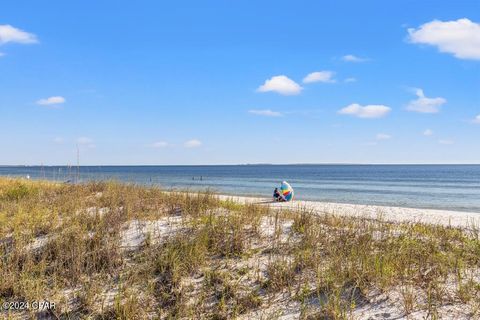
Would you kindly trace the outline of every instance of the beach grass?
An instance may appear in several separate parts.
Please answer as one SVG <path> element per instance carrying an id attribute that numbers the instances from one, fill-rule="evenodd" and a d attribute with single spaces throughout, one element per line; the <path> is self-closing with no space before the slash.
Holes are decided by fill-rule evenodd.
<path id="1" fill-rule="evenodd" d="M 55 302 L 55 309 L 35 310 L 2 310 L 0 316 L 7 318 L 36 317 L 40 315 L 54 319 L 178 319 L 207 318 L 211 319 L 252 318 L 272 319 L 290 313 L 302 319 L 361 319 L 364 312 L 387 312 L 407 318 L 424 317 L 434 319 L 450 314 L 454 317 L 480 318 L 480 231 L 473 226 L 467 229 L 420 223 L 392 223 L 379 218 L 348 217 L 311 211 L 305 208 L 279 210 L 264 204 L 244 204 L 229 200 L 223 200 L 211 193 L 174 192 L 158 188 L 113 182 L 91 182 L 83 184 L 68 184 L 18 179 L 0 178 L 0 299 L 2 303 L 41 301 Z"/>

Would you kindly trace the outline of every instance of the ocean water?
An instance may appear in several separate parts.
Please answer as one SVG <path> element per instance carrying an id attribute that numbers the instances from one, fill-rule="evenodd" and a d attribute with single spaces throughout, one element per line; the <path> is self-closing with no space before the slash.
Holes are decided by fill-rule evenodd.
<path id="1" fill-rule="evenodd" d="M 76 167 L 56 166 L 0 166 L 0 175 L 7 176 L 24 177 L 28 176 L 32 179 L 46 179 L 62 181 L 77 181 L 100 180 L 113 180 L 149 185 L 159 185 L 168 189 L 212 190 L 219 193 L 270 197 L 274 187 L 279 186 L 282 180 L 287 180 L 295 190 L 296 199 L 349 203 L 397 206 L 480 212 L 480 165 L 240 165 L 226 166 L 80 166 L 78 176 Z"/>

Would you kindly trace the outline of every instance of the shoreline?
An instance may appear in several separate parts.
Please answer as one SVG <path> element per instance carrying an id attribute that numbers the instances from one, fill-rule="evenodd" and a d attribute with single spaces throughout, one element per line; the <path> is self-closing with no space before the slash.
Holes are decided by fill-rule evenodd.
<path id="1" fill-rule="evenodd" d="M 475 228 L 480 228 L 480 212 L 470 212 L 447 210 L 431 209 L 413 208 L 389 206 L 371 205 L 351 204 L 328 202 L 305 200 L 295 200 L 292 202 L 273 202 L 270 198 L 249 196 L 236 196 L 225 194 L 214 194 L 222 200 L 228 200 L 239 203 L 267 205 L 272 208 L 281 210 L 286 209 L 301 209 L 310 211 L 315 214 L 332 214 L 349 217 L 365 217 L 371 219 L 377 219 L 381 218 L 386 221 L 396 223 L 413 223 L 413 222 L 455 227 L 466 229 Z"/>
<path id="2" fill-rule="evenodd" d="M 302 165 L 293 164 L 284 169 L 276 168 L 272 165 L 262 165 L 256 164 L 227 167 L 212 165 L 204 169 L 200 166 L 85 166 L 80 167 L 80 173 L 76 167 L 58 167 L 38 166 L 29 168 L 24 167 L 0 168 L 0 175 L 12 178 L 29 178 L 33 180 L 44 180 L 74 183 L 87 183 L 91 181 L 115 181 L 120 183 L 135 184 L 149 187 L 154 186 L 170 191 L 209 192 L 234 196 L 257 197 L 269 197 L 276 184 L 285 178 L 292 182 L 298 199 L 303 201 L 390 207 L 394 207 L 476 213 L 480 213 L 480 166 L 459 164 L 453 166 L 441 164 L 439 169 L 429 163 L 424 169 L 413 163 L 408 167 L 404 165 L 392 165 L 391 169 L 380 165 L 370 164 L 351 168 L 335 165 Z"/>
<path id="3" fill-rule="evenodd" d="M 255 195 L 235 195 L 213 191 L 213 195 L 217 197 L 221 200 L 230 200 L 239 203 L 256 204 L 267 205 L 273 209 L 304 210 L 308 210 L 315 214 L 333 214 L 338 216 L 353 217 L 360 217 L 377 220 L 381 218 L 382 220 L 393 223 L 421 223 L 468 229 L 480 229 L 480 212 L 468 211 L 448 210 L 425 208 L 419 208 L 379 205 L 357 204 L 334 202 L 329 202 L 314 200 L 295 200 L 292 202 L 273 202 L 271 197 L 263 197 Z M 184 193 L 203 193 L 209 190 L 200 190 L 178 189 L 166 189 L 162 192 L 171 193 L 175 192 Z M 60 181 L 39 179 L 33 179 L 30 181 L 58 183 L 62 183 Z M 24 178 L 0 176 L 0 178 L 13 179 L 18 179 L 22 180 Z M 153 185 L 156 187 L 161 187 L 161 185 Z M 119 182 L 128 184 L 128 182 Z"/>

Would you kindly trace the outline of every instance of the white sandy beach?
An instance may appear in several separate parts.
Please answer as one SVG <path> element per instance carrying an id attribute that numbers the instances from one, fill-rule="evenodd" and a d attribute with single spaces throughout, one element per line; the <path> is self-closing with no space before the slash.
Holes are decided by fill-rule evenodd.
<path id="1" fill-rule="evenodd" d="M 221 200 L 229 200 L 240 203 L 256 203 L 269 206 L 278 209 L 305 209 L 315 213 L 321 214 L 323 213 L 334 214 L 342 216 L 354 216 L 365 217 L 373 219 L 381 218 L 390 222 L 416 222 L 464 228 L 480 227 L 480 212 L 469 212 L 426 209 L 384 206 L 351 204 L 311 201 L 295 200 L 292 202 L 272 202 L 272 198 L 249 197 L 225 195 L 218 195 Z"/>

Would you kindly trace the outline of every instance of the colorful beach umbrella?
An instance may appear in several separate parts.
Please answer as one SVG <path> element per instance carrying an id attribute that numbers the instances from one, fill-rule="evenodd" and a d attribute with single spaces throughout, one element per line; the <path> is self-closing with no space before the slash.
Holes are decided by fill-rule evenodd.
<path id="1" fill-rule="evenodd" d="M 284 181 L 283 181 L 281 185 L 281 193 L 287 202 L 293 200 L 294 196 L 294 191 L 293 189 L 288 182 Z"/>

